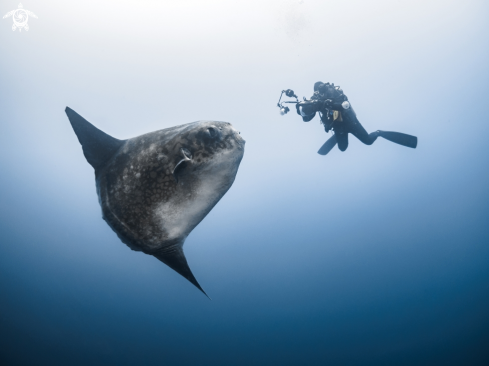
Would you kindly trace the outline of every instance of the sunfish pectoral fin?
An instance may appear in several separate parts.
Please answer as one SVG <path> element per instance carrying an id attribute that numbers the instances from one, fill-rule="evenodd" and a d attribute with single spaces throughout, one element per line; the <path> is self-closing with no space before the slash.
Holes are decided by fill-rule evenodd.
<path id="1" fill-rule="evenodd" d="M 174 178 L 176 183 L 178 183 L 178 175 L 180 170 L 183 169 L 184 165 L 190 160 L 186 159 L 181 159 L 176 165 L 172 172 Z"/>
<path id="2" fill-rule="evenodd" d="M 210 298 L 202 288 L 195 278 L 188 265 L 185 255 L 181 246 L 176 246 L 169 250 L 163 250 L 156 253 L 151 253 L 151 254 L 174 270 L 178 273 L 184 277 L 189 281 L 201 291 L 210 299 Z"/>
<path id="3" fill-rule="evenodd" d="M 125 140 L 118 140 L 98 129 L 69 107 L 66 107 L 65 111 L 82 147 L 85 156 L 90 165 L 95 169 L 103 167 L 119 148 L 124 144 Z"/>
<path id="4" fill-rule="evenodd" d="M 181 149 L 180 147 L 180 154 L 179 158 L 181 159 L 176 164 L 172 172 L 174 178 L 177 183 L 178 183 L 178 175 L 179 171 L 183 169 L 183 168 L 187 162 L 191 162 L 192 160 L 192 155 L 188 150 L 188 149 L 182 147 Z"/>

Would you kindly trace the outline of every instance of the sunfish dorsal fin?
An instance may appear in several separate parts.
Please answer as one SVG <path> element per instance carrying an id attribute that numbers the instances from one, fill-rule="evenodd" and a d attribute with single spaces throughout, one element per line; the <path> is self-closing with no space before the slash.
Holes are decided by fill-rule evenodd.
<path id="1" fill-rule="evenodd" d="M 185 278 L 200 290 L 210 299 L 210 298 L 202 288 L 195 278 L 188 265 L 185 255 L 181 246 L 177 246 L 169 250 L 165 250 L 155 253 L 151 254 L 167 265 Z"/>
<path id="2" fill-rule="evenodd" d="M 96 170 L 104 166 L 120 147 L 124 144 L 125 140 L 118 140 L 98 129 L 69 107 L 66 107 L 65 111 L 82 147 L 84 155 L 89 163 Z"/>

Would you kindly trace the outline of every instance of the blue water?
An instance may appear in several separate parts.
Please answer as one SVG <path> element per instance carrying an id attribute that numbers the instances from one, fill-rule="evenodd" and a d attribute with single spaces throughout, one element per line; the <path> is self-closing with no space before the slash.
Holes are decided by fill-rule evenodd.
<path id="1" fill-rule="evenodd" d="M 202 2 L 65 2 L 53 1 L 22 3 L 39 17 L 29 20 L 30 31 L 11 32 L 12 18 L 0 21 L 0 363 L 8 365 L 489 365 L 489 126 L 487 97 L 489 93 L 488 5 L 482 1 L 318 2 Z M 95 191 L 94 175 L 63 111 L 68 105 L 104 131 L 119 139 L 201 119 L 231 121 L 248 143 L 234 186 L 189 237 L 184 248 L 192 271 L 212 300 L 156 259 L 125 247 L 102 219 Z M 325 157 L 315 154 L 327 137 L 317 119 L 305 124 L 294 112 L 281 118 L 275 104 L 282 89 L 293 88 L 299 96 L 311 96 L 313 83 L 319 80 L 341 84 L 365 129 L 402 131 L 419 137 L 418 149 L 412 150 L 381 139 L 367 147 L 351 136 L 347 152 L 335 149 Z M 2 13 L 17 8 L 17 2 L 1 5 Z"/>

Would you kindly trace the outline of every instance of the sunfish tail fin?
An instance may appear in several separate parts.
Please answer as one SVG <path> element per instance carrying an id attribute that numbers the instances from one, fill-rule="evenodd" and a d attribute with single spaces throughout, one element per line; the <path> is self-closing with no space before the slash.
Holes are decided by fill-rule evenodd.
<path id="1" fill-rule="evenodd" d="M 65 111 L 82 147 L 84 155 L 89 163 L 94 169 L 98 169 L 104 166 L 120 147 L 124 144 L 125 140 L 118 140 L 98 129 L 69 107 L 66 107 Z"/>
<path id="2" fill-rule="evenodd" d="M 210 298 L 202 288 L 196 279 L 190 269 L 188 264 L 182 247 L 178 246 L 173 248 L 172 250 L 166 250 L 155 253 L 152 253 L 152 255 L 167 265 L 185 278 L 206 295 L 210 300 Z"/>
<path id="3" fill-rule="evenodd" d="M 408 147 L 412 148 L 416 148 L 418 140 L 416 136 L 414 136 L 402 133 L 397 132 L 385 131 L 380 131 L 379 129 L 379 136 L 383 137 L 383 138 L 395 143 Z"/>

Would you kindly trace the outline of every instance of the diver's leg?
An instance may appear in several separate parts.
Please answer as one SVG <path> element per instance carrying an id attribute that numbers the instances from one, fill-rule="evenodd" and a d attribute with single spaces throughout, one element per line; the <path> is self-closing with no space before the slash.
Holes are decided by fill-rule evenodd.
<path id="1" fill-rule="evenodd" d="M 360 123 L 356 117 L 356 115 L 352 108 L 351 108 L 343 113 L 344 117 L 345 128 L 362 142 L 365 144 L 370 145 L 380 136 L 390 141 L 407 147 L 416 148 L 417 144 L 417 137 L 403 133 L 387 131 L 383 131 L 379 130 L 369 134 L 367 132 Z"/>
<path id="2" fill-rule="evenodd" d="M 353 134 L 356 137 L 363 143 L 367 145 L 369 145 L 373 144 L 379 135 L 379 131 L 375 131 L 375 132 L 369 134 L 355 117 L 356 121 L 352 121 L 350 124 L 349 128 L 349 132 Z"/>
<path id="3" fill-rule="evenodd" d="M 365 144 L 369 145 L 373 144 L 379 135 L 378 131 L 369 134 L 363 127 L 357 118 L 355 113 L 352 108 L 349 109 L 342 112 L 343 120 L 344 126 L 347 131 L 352 134 Z"/>
<path id="4" fill-rule="evenodd" d="M 384 131 L 378 130 L 372 133 L 368 134 L 363 127 L 359 123 L 349 130 L 354 135 L 361 141 L 365 144 L 370 145 L 380 136 L 387 140 L 407 147 L 416 148 L 417 144 L 417 138 L 418 137 L 398 132 Z"/>
<path id="5" fill-rule="evenodd" d="M 347 149 L 348 145 L 348 134 L 347 132 L 337 133 L 335 132 L 336 139 L 338 146 L 338 147 L 341 151 L 345 151 Z"/>

